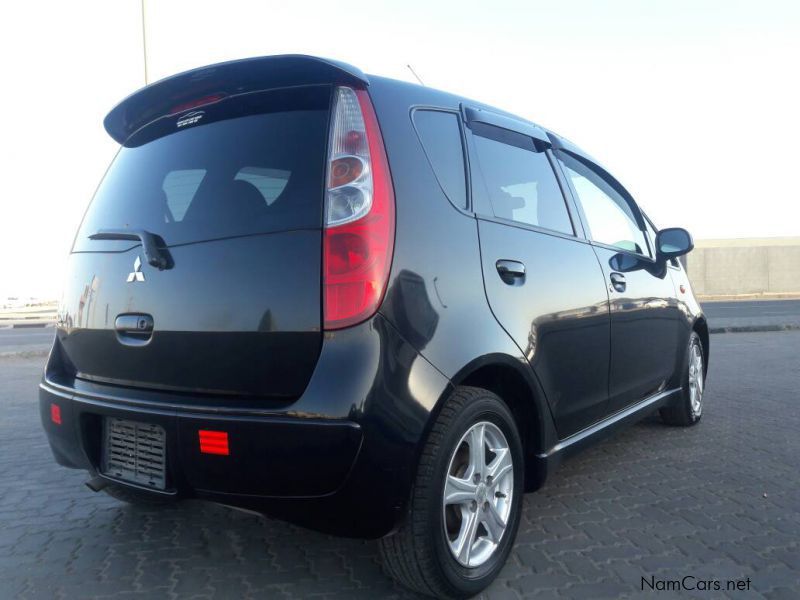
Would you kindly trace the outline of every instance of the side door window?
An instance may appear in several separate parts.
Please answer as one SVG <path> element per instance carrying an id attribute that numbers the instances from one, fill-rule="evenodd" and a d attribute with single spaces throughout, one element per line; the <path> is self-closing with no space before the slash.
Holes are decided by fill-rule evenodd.
<path id="1" fill-rule="evenodd" d="M 567 154 L 559 153 L 558 158 L 574 189 L 583 210 L 590 237 L 596 242 L 652 258 L 652 254 L 644 233 L 639 227 L 633 208 L 626 199 L 599 174 L 580 161 Z"/>
<path id="2" fill-rule="evenodd" d="M 532 139 L 524 135 L 489 126 L 477 127 L 473 128 L 474 146 L 494 216 L 500 218 L 572 235 L 574 231 L 564 197 L 546 153 L 538 151 Z"/>

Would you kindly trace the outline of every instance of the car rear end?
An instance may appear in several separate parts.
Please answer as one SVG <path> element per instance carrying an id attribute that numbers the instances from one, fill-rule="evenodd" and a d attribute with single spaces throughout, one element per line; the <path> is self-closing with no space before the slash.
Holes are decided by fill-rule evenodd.
<path id="1" fill-rule="evenodd" d="M 377 312 L 385 293 L 393 252 L 395 203 L 387 158 L 365 76 L 351 67 L 305 57 L 272 57 L 227 63 L 185 73 L 144 88 L 121 103 L 105 120 L 106 129 L 122 146 L 87 211 L 70 254 L 55 341 L 40 389 L 40 413 L 56 459 L 62 465 L 89 470 L 97 487 L 109 483 L 162 497 L 200 497 L 275 514 L 322 530 L 373 537 L 390 531 L 407 495 L 415 449 L 427 413 L 412 409 L 422 401 L 407 385 L 389 393 L 384 384 L 388 371 L 405 378 L 413 368 L 427 395 L 436 398 L 448 384 Z M 400 420 L 391 409 L 407 405 Z"/>

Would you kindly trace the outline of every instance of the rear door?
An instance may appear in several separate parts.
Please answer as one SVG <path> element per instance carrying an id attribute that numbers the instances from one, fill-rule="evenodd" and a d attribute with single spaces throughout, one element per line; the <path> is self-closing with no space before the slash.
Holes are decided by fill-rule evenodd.
<path id="1" fill-rule="evenodd" d="M 545 391 L 560 437 L 565 437 L 586 427 L 604 415 L 607 402 L 609 347 L 608 298 L 601 269 L 590 245 L 580 238 L 580 225 L 571 213 L 553 169 L 546 135 L 520 122 L 518 131 L 509 119 L 488 117 L 481 111 L 469 124 L 474 206 L 477 213 L 485 287 L 489 303 L 497 319 L 521 349 Z"/>
<path id="2" fill-rule="evenodd" d="M 680 326 L 680 315 L 672 281 L 665 265 L 658 265 L 654 259 L 654 251 L 646 233 L 644 219 L 634 201 L 616 180 L 586 157 L 558 150 L 557 155 L 569 183 L 577 197 L 587 231 L 592 240 L 609 289 L 611 322 L 611 358 L 609 388 L 609 411 L 614 412 L 663 389 L 675 370 Z"/>
<path id="3" fill-rule="evenodd" d="M 193 111 L 190 107 L 140 128 L 126 140 L 97 191 L 74 242 L 59 319 L 58 339 L 67 369 L 76 377 L 105 383 L 186 392 L 285 397 L 301 395 L 311 375 L 321 347 L 321 228 L 331 86 L 320 85 L 244 94 L 220 99 Z M 166 265 L 152 266 L 138 241 L 90 238 L 102 231 L 152 233 Z"/>

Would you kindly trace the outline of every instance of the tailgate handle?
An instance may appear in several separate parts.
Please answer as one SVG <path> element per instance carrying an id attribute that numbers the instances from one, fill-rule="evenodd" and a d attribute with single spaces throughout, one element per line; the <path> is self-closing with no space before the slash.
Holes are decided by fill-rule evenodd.
<path id="1" fill-rule="evenodd" d="M 115 321 L 115 327 L 119 341 L 129 345 L 142 345 L 148 342 L 151 338 L 154 326 L 153 316 L 145 314 L 124 314 L 118 316 Z"/>

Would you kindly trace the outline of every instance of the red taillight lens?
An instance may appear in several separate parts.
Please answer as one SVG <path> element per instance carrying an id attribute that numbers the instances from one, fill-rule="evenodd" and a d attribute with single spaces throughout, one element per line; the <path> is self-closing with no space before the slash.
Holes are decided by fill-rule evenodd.
<path id="1" fill-rule="evenodd" d="M 229 455 L 228 436 L 227 432 L 207 430 L 199 430 L 200 453 L 222 455 Z"/>
<path id="2" fill-rule="evenodd" d="M 384 295 L 391 265 L 394 236 L 394 199 L 388 164 L 376 116 L 366 91 L 347 88 L 337 88 L 326 201 L 326 218 L 323 255 L 323 309 L 325 330 L 338 329 L 358 323 L 370 317 L 378 308 Z"/>
<path id="3" fill-rule="evenodd" d="M 62 425 L 62 420 L 61 415 L 60 406 L 56 404 L 50 404 L 50 412 L 51 420 L 54 424 L 58 425 Z"/>

